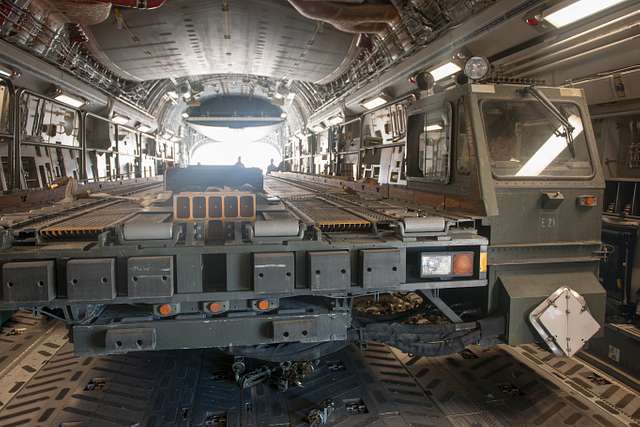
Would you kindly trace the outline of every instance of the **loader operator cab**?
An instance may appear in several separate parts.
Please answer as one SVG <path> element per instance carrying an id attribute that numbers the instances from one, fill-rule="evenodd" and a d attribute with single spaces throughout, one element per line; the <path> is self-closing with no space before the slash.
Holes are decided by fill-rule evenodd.
<path id="1" fill-rule="evenodd" d="M 482 225 L 480 231 L 489 241 L 488 264 L 487 310 L 507 313 L 507 342 L 514 344 L 534 340 L 537 335 L 522 317 L 559 287 L 567 286 L 584 296 L 594 317 L 602 323 L 604 316 L 605 294 L 597 280 L 598 254 L 600 246 L 600 219 L 604 180 L 583 92 L 577 89 L 508 84 L 467 84 L 429 96 L 416 102 L 408 111 L 407 157 L 408 188 L 434 195 L 432 207 L 438 210 L 474 217 Z"/>

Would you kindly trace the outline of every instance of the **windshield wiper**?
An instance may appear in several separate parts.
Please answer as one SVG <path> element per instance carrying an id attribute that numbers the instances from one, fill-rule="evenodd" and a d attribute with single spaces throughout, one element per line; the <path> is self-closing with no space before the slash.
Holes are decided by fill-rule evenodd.
<path id="1" fill-rule="evenodd" d="M 532 95 L 540 104 L 560 122 L 564 132 L 560 132 L 559 130 L 554 131 L 555 135 L 559 137 L 563 137 L 566 139 L 569 150 L 573 158 L 576 158 L 573 136 L 574 126 L 572 126 L 568 120 L 558 108 L 535 86 L 528 86 L 525 91 Z"/>

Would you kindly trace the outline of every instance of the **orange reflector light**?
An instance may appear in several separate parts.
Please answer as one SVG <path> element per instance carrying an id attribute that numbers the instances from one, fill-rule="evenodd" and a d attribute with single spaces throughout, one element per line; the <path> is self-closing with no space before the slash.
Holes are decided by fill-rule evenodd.
<path id="1" fill-rule="evenodd" d="M 453 259 L 453 265 L 452 269 L 453 275 L 458 276 L 469 276 L 473 274 L 474 260 L 473 253 L 466 252 L 462 253 L 458 253 L 454 254 Z"/>
<path id="2" fill-rule="evenodd" d="M 158 307 L 158 313 L 163 316 L 167 316 L 172 313 L 172 308 L 170 304 L 163 304 Z"/>
<path id="3" fill-rule="evenodd" d="M 216 302 L 211 302 L 208 307 L 210 312 L 215 313 L 217 313 L 221 311 L 222 310 L 222 306 L 220 303 Z"/>
<path id="4" fill-rule="evenodd" d="M 596 196 L 590 195 L 583 195 L 577 197 L 577 202 L 579 206 L 592 207 L 598 206 L 597 205 L 598 200 Z"/>
<path id="5" fill-rule="evenodd" d="M 270 306 L 270 305 L 268 300 L 259 300 L 256 305 L 259 310 L 268 310 Z"/>
<path id="6" fill-rule="evenodd" d="M 480 273 L 486 273 L 487 271 L 487 252 L 483 252 L 485 251 L 481 252 L 480 251 L 480 256 L 479 269 Z"/>

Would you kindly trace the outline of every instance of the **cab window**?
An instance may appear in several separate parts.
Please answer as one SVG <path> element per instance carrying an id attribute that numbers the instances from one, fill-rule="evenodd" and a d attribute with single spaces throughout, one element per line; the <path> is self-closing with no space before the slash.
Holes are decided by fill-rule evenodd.
<path id="1" fill-rule="evenodd" d="M 451 147 L 451 128 L 452 108 L 450 103 L 443 105 L 441 109 L 433 109 L 421 114 L 412 116 L 409 121 L 409 132 L 414 133 L 409 139 L 411 153 L 416 156 L 417 162 L 410 165 L 411 176 L 421 177 L 428 181 L 442 183 L 448 183 L 450 179 Z"/>
<path id="2" fill-rule="evenodd" d="M 574 103 L 554 103 L 567 119 L 573 128 L 572 134 L 573 142 L 569 142 L 563 126 L 542 105 L 535 101 L 525 101 L 484 100 L 481 105 L 493 174 L 499 178 L 539 178 L 572 177 L 585 178 L 594 175 L 579 108 Z"/>
<path id="3" fill-rule="evenodd" d="M 458 175 L 467 176 L 471 174 L 474 157 L 475 157 L 474 152 L 473 141 L 470 128 L 469 127 L 463 98 L 458 102 L 457 123 L 457 137 L 455 142 L 456 148 L 456 171 Z"/>

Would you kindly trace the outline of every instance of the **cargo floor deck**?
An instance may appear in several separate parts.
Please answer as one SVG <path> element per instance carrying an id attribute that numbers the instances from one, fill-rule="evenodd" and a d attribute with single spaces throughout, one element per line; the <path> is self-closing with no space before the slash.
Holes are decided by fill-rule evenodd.
<path id="1" fill-rule="evenodd" d="M 373 343 L 364 351 L 351 347 L 322 360 L 318 370 L 306 380 L 304 388 L 293 388 L 283 394 L 266 384 L 242 391 L 230 380 L 230 359 L 213 350 L 172 351 L 92 358 L 75 357 L 62 325 L 56 322 L 43 323 L 29 314 L 18 313 L 3 329 L 0 338 L 0 426 L 190 426 L 224 427 L 255 426 L 307 426 L 307 414 L 327 399 L 332 399 L 337 407 L 327 425 L 356 427 L 361 426 L 603 426 L 636 425 L 640 419 L 640 398 L 637 392 L 617 382 L 578 359 L 558 359 L 536 346 L 510 347 L 503 346 L 484 350 L 475 348 L 448 357 L 432 358 L 412 357 L 389 347 Z"/>

